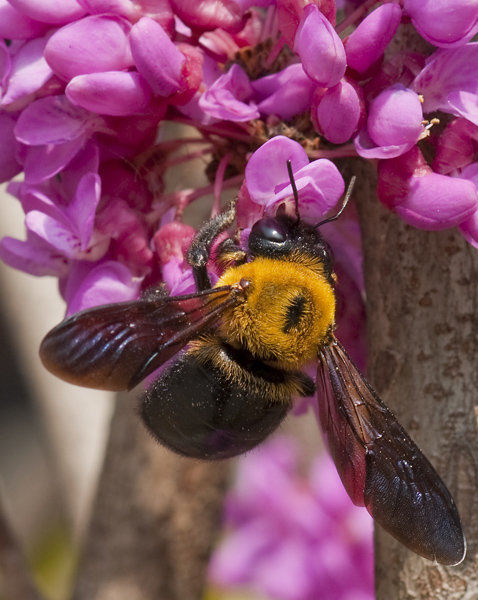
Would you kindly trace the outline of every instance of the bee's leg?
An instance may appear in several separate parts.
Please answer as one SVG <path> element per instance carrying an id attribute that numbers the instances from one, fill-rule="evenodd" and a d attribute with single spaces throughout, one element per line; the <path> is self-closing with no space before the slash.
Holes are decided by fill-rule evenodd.
<path id="1" fill-rule="evenodd" d="M 234 222 L 236 211 L 235 206 L 237 201 L 233 200 L 227 209 L 213 218 L 202 227 L 194 237 L 187 254 L 187 262 L 192 266 L 197 291 L 201 291 L 212 288 L 207 270 L 207 263 L 209 259 L 211 247 L 217 236 L 229 227 Z"/>
<path id="2" fill-rule="evenodd" d="M 218 245 L 216 253 L 216 261 L 221 267 L 226 268 L 243 264 L 247 261 L 247 254 L 240 245 L 236 244 L 232 238 L 227 238 Z"/>

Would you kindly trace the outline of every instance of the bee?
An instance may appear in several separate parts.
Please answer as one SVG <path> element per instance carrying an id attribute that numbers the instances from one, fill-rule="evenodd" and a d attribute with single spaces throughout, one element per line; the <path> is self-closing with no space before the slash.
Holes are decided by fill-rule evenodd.
<path id="1" fill-rule="evenodd" d="M 94 307 L 71 316 L 48 333 L 41 344 L 40 355 L 45 367 L 60 378 L 77 385 L 108 390 L 130 390 L 172 357 L 179 354 L 152 383 L 141 399 L 140 414 L 147 428 L 159 442 L 179 454 L 197 459 L 225 459 L 251 450 L 277 429 L 291 408 L 293 397 L 318 395 L 321 428 L 344 486 L 355 505 L 365 506 L 374 519 L 403 544 L 421 556 L 451 566 L 464 560 L 466 544 L 455 502 L 439 475 L 359 371 L 335 335 L 335 279 L 332 255 L 319 230 L 323 224 L 339 217 L 351 193 L 350 185 L 340 212 L 313 227 L 301 221 L 298 209 L 298 195 L 289 162 L 288 166 L 296 208 L 295 217 L 279 210 L 275 216 L 264 216 L 252 226 L 246 251 L 229 238 L 217 246 L 218 262 L 227 266 L 216 284 L 212 287 L 207 268 L 213 242 L 232 225 L 235 218 L 235 203 L 201 228 L 193 240 L 186 257 L 194 273 L 196 293 L 171 297 L 161 290 L 151 291 L 139 300 Z M 303 371 L 305 365 L 316 359 L 318 366 L 316 382 Z"/>

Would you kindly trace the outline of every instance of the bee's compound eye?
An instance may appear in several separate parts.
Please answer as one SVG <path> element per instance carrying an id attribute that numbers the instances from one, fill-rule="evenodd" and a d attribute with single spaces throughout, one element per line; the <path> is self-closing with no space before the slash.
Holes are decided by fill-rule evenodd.
<path id="1" fill-rule="evenodd" d="M 256 248 L 271 244 L 283 244 L 287 239 L 287 227 L 277 219 L 272 217 L 265 217 L 255 223 L 251 230 L 249 238 L 249 247 L 252 251 Z"/>

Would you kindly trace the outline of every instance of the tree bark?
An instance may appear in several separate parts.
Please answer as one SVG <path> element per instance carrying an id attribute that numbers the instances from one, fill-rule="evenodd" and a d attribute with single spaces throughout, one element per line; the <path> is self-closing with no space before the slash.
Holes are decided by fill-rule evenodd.
<path id="1" fill-rule="evenodd" d="M 376 600 L 430 599 L 437 600 L 476 600 L 478 596 L 478 439 L 477 435 L 478 397 L 478 251 L 466 243 L 457 229 L 438 232 L 428 232 L 411 228 L 380 205 L 375 193 L 375 183 L 370 167 L 361 165 L 354 172 L 360 171 L 355 196 L 358 201 L 363 238 L 369 346 L 368 376 L 380 395 L 434 465 L 454 496 L 460 513 L 468 544 L 467 558 L 460 566 L 447 568 L 417 557 L 376 526 Z"/>
<path id="2" fill-rule="evenodd" d="M 205 463 L 179 457 L 155 443 L 140 422 L 132 397 L 125 394 L 119 397 L 113 420 L 99 491 L 74 595 L 75 600 L 198 600 L 202 598 L 209 555 L 219 530 L 223 496 L 228 476 L 229 462 Z"/>

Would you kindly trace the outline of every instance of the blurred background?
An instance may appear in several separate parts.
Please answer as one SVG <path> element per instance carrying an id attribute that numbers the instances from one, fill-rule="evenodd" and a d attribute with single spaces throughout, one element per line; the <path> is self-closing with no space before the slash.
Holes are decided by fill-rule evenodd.
<path id="1" fill-rule="evenodd" d="M 64 317 L 64 304 L 60 298 L 55 279 L 47 277 L 37 278 L 12 269 L 0 262 L 0 476 L 1 496 L 9 521 L 48 593 L 54 597 L 63 586 L 55 578 L 68 578 L 75 557 L 71 550 L 84 534 L 105 445 L 108 425 L 112 410 L 113 394 L 78 388 L 56 379 L 43 368 L 38 357 L 38 347 L 43 336 Z M 24 240 L 23 212 L 17 200 L 7 195 L 4 185 L 0 188 L 0 237 L 7 235 Z"/>

